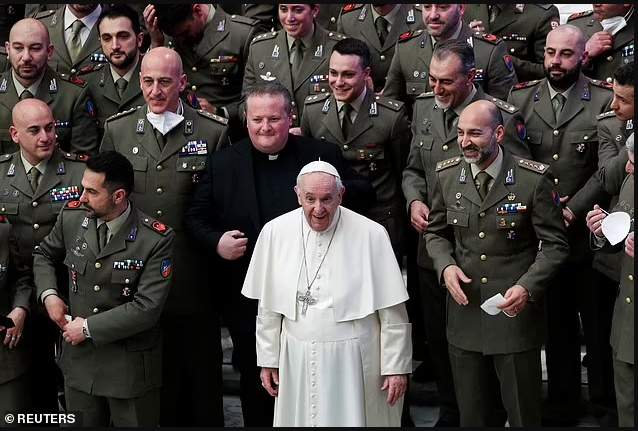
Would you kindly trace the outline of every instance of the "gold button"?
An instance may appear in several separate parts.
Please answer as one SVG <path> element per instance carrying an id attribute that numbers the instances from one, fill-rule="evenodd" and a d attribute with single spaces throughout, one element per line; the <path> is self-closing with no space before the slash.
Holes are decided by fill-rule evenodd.
<path id="1" fill-rule="evenodd" d="M 224 68 L 223 70 L 222 68 L 222 73 L 226 73 L 227 71 L 228 70 Z"/>
<path id="2" fill-rule="evenodd" d="M 560 132 L 558 130 L 554 130 L 553 133 L 554 136 L 558 136 Z"/>
<path id="3" fill-rule="evenodd" d="M 344 145 L 343 148 L 343 149 L 347 151 L 349 148 L 349 146 L 348 145 Z"/>
<path id="4" fill-rule="evenodd" d="M 608 59 L 606 60 L 610 62 L 613 61 L 613 56 L 609 56 L 606 58 Z"/>
<path id="5" fill-rule="evenodd" d="M 381 55 L 380 58 L 381 61 L 385 61 L 386 58 L 385 55 Z"/>
<path id="6" fill-rule="evenodd" d="M 156 165 L 156 170 L 158 171 L 162 171 L 163 169 L 162 165 L 158 165 L 157 167 Z"/>
<path id="7" fill-rule="evenodd" d="M 633 279 L 633 275 L 629 274 L 631 275 L 628 275 L 628 277 L 629 281 L 633 281 L 634 277 Z"/>
<path id="8" fill-rule="evenodd" d="M 164 192 L 162 188 L 157 188 L 156 193 L 159 194 L 163 194 L 163 192 Z"/>
<path id="9" fill-rule="evenodd" d="M 510 226 L 511 224 L 511 227 L 515 227 L 516 225 L 516 223 L 515 222 L 511 222 Z"/>
<path id="10" fill-rule="evenodd" d="M 95 292 L 99 292 L 100 290 L 101 289 L 99 285 L 95 285 L 93 289 Z"/>
<path id="11" fill-rule="evenodd" d="M 99 313 L 99 309 L 96 307 L 97 308 L 93 308 L 92 312 L 94 313 L 92 314 L 96 314 Z"/>
<path id="12" fill-rule="evenodd" d="M 559 180 L 560 179 L 556 178 L 554 180 L 555 185 L 558 185 L 559 184 Z"/>
<path id="13" fill-rule="evenodd" d="M 479 232 L 478 236 L 482 239 L 485 238 L 485 233 L 483 232 Z"/>
<path id="14" fill-rule="evenodd" d="M 631 298 L 627 297 L 626 299 L 626 303 L 629 304 L 631 303 Z"/>
<path id="15" fill-rule="evenodd" d="M 33 229 L 36 230 L 38 230 L 40 227 L 40 225 L 36 223 L 33 225 Z"/>
<path id="16" fill-rule="evenodd" d="M 448 145 L 444 145 L 442 148 L 443 151 L 446 152 L 449 150 L 449 146 Z"/>
<path id="17" fill-rule="evenodd" d="M 163 212 L 160 210 L 159 209 L 156 213 L 158 217 L 162 217 L 163 216 Z"/>
<path id="18" fill-rule="evenodd" d="M 95 268 L 98 269 L 102 268 L 101 267 L 101 263 L 100 262 L 96 262 L 95 264 Z"/>
<path id="19" fill-rule="evenodd" d="M 514 47 L 513 49 L 512 47 L 510 50 L 511 53 L 514 53 L 515 51 Z"/>
<path id="20" fill-rule="evenodd" d="M 192 91 L 196 91 L 197 89 L 197 88 L 194 84 L 191 88 Z"/>
<path id="21" fill-rule="evenodd" d="M 486 214 L 485 212 L 481 212 L 480 214 L 479 212 L 479 217 L 483 218 L 483 216 L 484 218 Z"/>
<path id="22" fill-rule="evenodd" d="M 555 154 L 552 156 L 553 160 L 557 160 L 555 161 L 559 160 L 559 155 L 557 154 Z"/>
<path id="23" fill-rule="evenodd" d="M 607 76 L 606 81 L 608 84 L 612 84 L 613 83 L 613 79 L 612 77 L 608 77 Z"/>
<path id="24" fill-rule="evenodd" d="M 482 283 L 485 284 L 489 281 L 488 280 L 486 277 L 483 277 L 481 280 Z"/>
<path id="25" fill-rule="evenodd" d="M 125 284 L 129 284 L 130 282 L 130 278 L 129 280 L 128 278 L 124 280 Z"/>
<path id="26" fill-rule="evenodd" d="M 32 201 L 32 207 L 36 208 L 38 206 L 38 202 L 34 201 L 33 203 Z"/>
<path id="27" fill-rule="evenodd" d="M 71 268 L 74 269 L 75 268 L 75 264 L 71 264 Z"/>
<path id="28" fill-rule="evenodd" d="M 483 261 L 487 260 L 487 256 L 484 254 L 483 253 L 480 257 L 481 260 Z"/>
<path id="29" fill-rule="evenodd" d="M 197 72 L 197 67 L 192 67 L 192 72 Z"/>
<path id="30" fill-rule="evenodd" d="M 75 69 L 71 69 L 70 72 L 71 75 L 76 74 L 77 70 Z"/>

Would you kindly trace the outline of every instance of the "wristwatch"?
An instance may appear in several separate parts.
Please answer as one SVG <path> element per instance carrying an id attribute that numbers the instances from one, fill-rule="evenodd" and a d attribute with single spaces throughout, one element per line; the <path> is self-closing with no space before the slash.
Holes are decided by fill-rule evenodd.
<path id="1" fill-rule="evenodd" d="M 90 338 L 91 338 L 90 334 L 88 330 L 88 321 L 85 319 L 83 322 L 82 328 L 82 332 L 85 338 L 89 339 Z"/>

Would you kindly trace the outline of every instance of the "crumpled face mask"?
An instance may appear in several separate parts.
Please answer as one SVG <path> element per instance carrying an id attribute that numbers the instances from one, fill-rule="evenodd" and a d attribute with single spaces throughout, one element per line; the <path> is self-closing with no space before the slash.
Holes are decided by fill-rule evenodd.
<path id="1" fill-rule="evenodd" d="M 601 24 L 604 30 L 610 32 L 613 36 L 625 27 L 627 26 L 627 22 L 623 16 L 615 16 L 617 17 L 608 18 L 601 21 Z"/>

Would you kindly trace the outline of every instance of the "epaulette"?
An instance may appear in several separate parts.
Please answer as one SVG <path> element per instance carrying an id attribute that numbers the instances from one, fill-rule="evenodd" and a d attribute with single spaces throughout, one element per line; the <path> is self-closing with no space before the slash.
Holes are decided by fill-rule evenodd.
<path id="1" fill-rule="evenodd" d="M 568 17 L 567 21 L 568 21 L 592 15 L 595 12 L 592 10 L 587 10 L 589 11 L 585 11 L 573 14 Z"/>
<path id="2" fill-rule="evenodd" d="M 519 158 L 517 156 L 518 164 L 519 166 L 534 172 L 541 174 L 548 170 L 550 164 L 545 164 L 531 160 L 527 159 Z"/>
<path id="3" fill-rule="evenodd" d="M 81 162 L 85 163 L 89 161 L 89 156 L 84 154 L 68 153 L 64 152 L 66 153 L 63 153 L 64 158 L 68 159 L 68 160 Z"/>
<path id="4" fill-rule="evenodd" d="M 592 85 L 610 90 L 613 90 L 613 85 L 605 81 L 593 79 L 589 79 L 589 81 Z"/>
<path id="5" fill-rule="evenodd" d="M 64 73 L 60 73 L 59 76 L 62 80 L 69 82 L 81 87 L 85 87 L 87 85 L 85 81 L 82 79 L 74 75 L 69 75 Z"/>
<path id="6" fill-rule="evenodd" d="M 106 63 L 99 63 L 95 64 L 92 64 L 84 67 L 79 70 L 76 74 L 76 76 L 86 74 L 91 72 L 100 70 Z"/>
<path id="7" fill-rule="evenodd" d="M 512 85 L 512 91 L 531 87 L 535 85 L 540 81 L 538 80 L 532 80 L 534 81 L 529 81 L 517 84 L 516 83 L 513 87 Z"/>
<path id="8" fill-rule="evenodd" d="M 8 54 L 5 47 L 4 46 L 0 46 L 0 55 L 4 55 L 7 56 Z"/>
<path id="9" fill-rule="evenodd" d="M 152 230 L 164 236 L 166 236 L 169 232 L 173 231 L 171 230 L 173 229 L 159 221 L 152 219 L 146 216 L 143 220 L 143 224 Z"/>
<path id="10" fill-rule="evenodd" d="M 347 4 L 342 8 L 342 12 L 346 13 L 355 10 L 359 9 L 365 4 Z"/>
<path id="11" fill-rule="evenodd" d="M 228 119 L 225 118 L 211 113 L 207 111 L 198 108 L 197 112 L 202 116 L 213 120 L 224 125 L 228 125 Z"/>
<path id="12" fill-rule="evenodd" d="M 0 163 L 5 162 L 12 159 L 12 154 L 8 153 L 1 156 L 0 157 Z"/>
<path id="13" fill-rule="evenodd" d="M 494 105 L 506 112 L 511 114 L 518 111 L 518 108 L 513 105 L 510 104 L 497 98 L 492 97 L 490 100 Z"/>
<path id="14" fill-rule="evenodd" d="M 322 93 L 311 95 L 306 97 L 304 104 L 307 105 L 319 102 L 323 102 L 328 98 L 329 98 L 331 93 Z"/>
<path id="15" fill-rule="evenodd" d="M 420 99 L 431 98 L 435 96 L 435 93 L 432 91 L 428 92 L 422 93 L 417 96 L 417 99 Z"/>
<path id="16" fill-rule="evenodd" d="M 413 31 L 409 31 L 400 35 L 398 41 L 399 42 L 404 42 L 422 34 L 424 30 L 420 29 L 422 30 Z"/>
<path id="17" fill-rule="evenodd" d="M 130 108 L 130 109 L 119 112 L 107 118 L 105 121 L 108 122 L 115 119 L 128 115 L 138 110 L 142 106 L 136 106 L 138 107 Z"/>
<path id="18" fill-rule="evenodd" d="M 436 172 L 438 172 L 444 169 L 454 166 L 458 165 L 463 159 L 462 157 L 458 156 L 445 160 L 441 161 L 436 164 L 436 169 L 435 167 Z"/>
<path id="19" fill-rule="evenodd" d="M 54 14 L 57 11 L 54 9 L 49 10 L 40 12 L 39 12 L 33 15 L 33 18 L 36 19 L 42 19 L 50 16 Z"/>
<path id="20" fill-rule="evenodd" d="M 475 32 L 474 35 L 475 38 L 491 43 L 491 44 L 495 44 L 499 43 L 502 39 L 495 35 L 490 33 L 487 33 Z"/>
<path id="21" fill-rule="evenodd" d="M 331 39 L 339 41 L 347 38 L 347 36 L 343 34 L 336 32 L 331 31 L 328 33 L 328 37 Z"/>
<path id="22" fill-rule="evenodd" d="M 253 39 L 251 43 L 261 42 L 260 41 L 272 39 L 272 38 L 276 37 L 277 33 L 276 31 L 271 31 L 273 32 L 267 32 L 259 35 L 253 38 Z"/>
<path id="23" fill-rule="evenodd" d="M 65 206 L 65 208 L 70 209 L 83 209 L 82 206 L 82 202 L 81 202 L 78 200 L 71 200 L 70 202 L 69 200 Z"/>
<path id="24" fill-rule="evenodd" d="M 537 4 L 535 5 L 545 10 L 549 10 L 553 4 Z"/>
<path id="25" fill-rule="evenodd" d="M 608 111 L 604 113 L 600 114 L 596 116 L 597 120 L 601 120 L 607 118 L 616 117 L 616 115 L 614 111 L 612 110 L 613 111 Z"/>
<path id="26" fill-rule="evenodd" d="M 255 26 L 259 24 L 259 20 L 237 14 L 233 14 L 229 16 L 231 21 L 237 22 L 242 24 L 246 24 L 251 26 Z"/>
<path id="27" fill-rule="evenodd" d="M 387 107 L 393 110 L 394 111 L 398 111 L 403 107 L 404 103 L 393 99 L 381 96 L 376 96 L 375 98 L 378 105 Z"/>

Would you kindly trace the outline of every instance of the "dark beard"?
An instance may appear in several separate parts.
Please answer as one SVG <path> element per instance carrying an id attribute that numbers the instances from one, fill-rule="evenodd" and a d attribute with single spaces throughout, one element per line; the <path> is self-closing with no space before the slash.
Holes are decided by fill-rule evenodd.
<path id="1" fill-rule="evenodd" d="M 582 63 L 578 63 L 574 69 L 570 71 L 566 71 L 563 69 L 558 69 L 564 72 L 563 76 L 559 78 L 552 76 L 549 69 L 545 68 L 545 75 L 552 87 L 563 91 L 569 88 L 578 81 L 583 66 Z"/>

